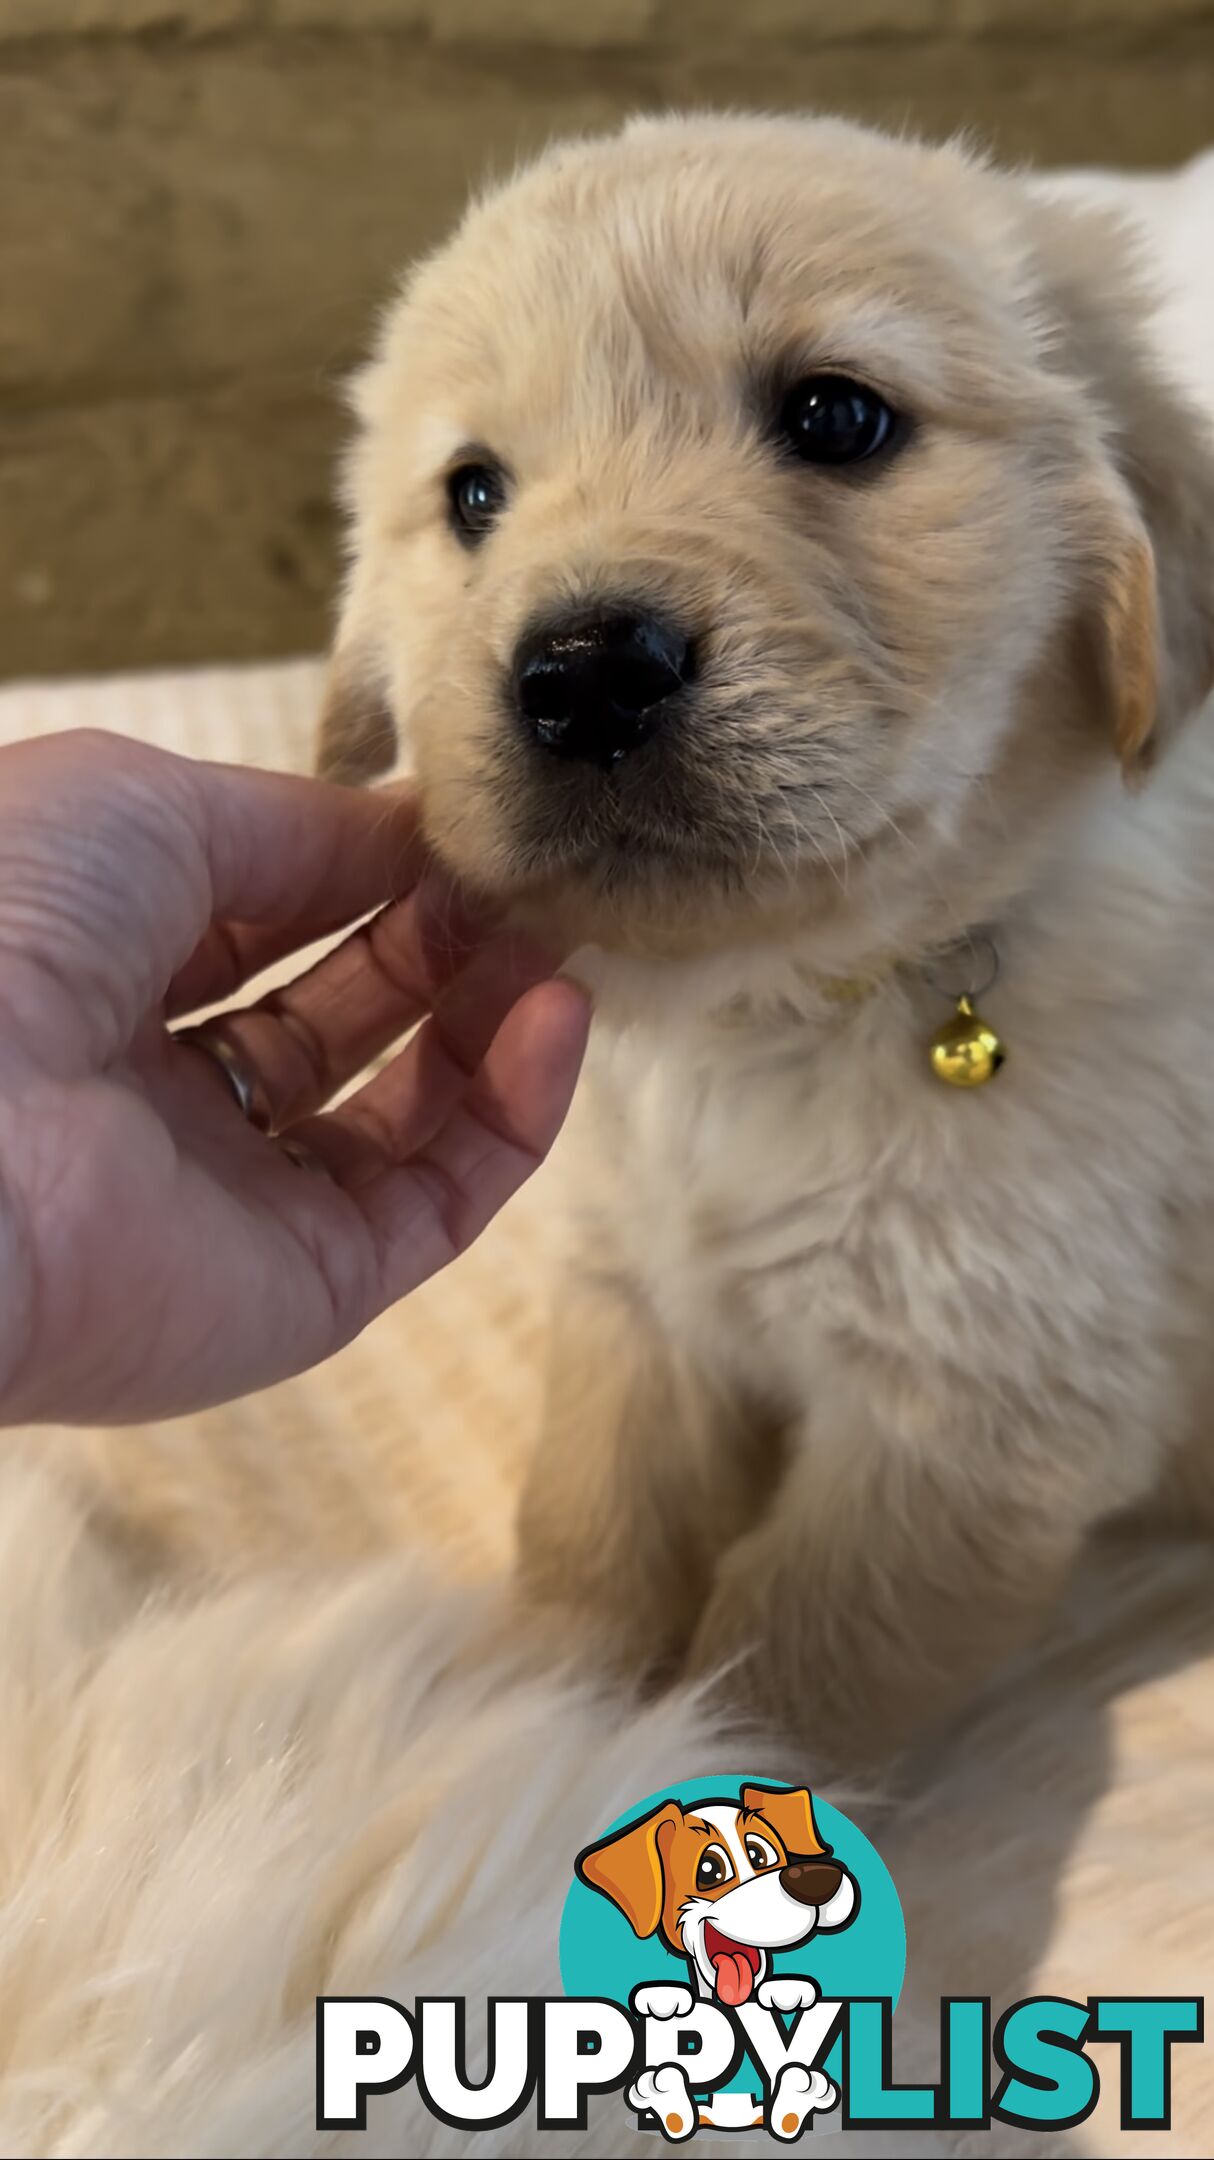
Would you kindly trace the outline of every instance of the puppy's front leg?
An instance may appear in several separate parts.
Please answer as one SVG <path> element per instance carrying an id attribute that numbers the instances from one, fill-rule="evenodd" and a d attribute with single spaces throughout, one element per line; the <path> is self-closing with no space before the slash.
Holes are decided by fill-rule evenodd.
<path id="1" fill-rule="evenodd" d="M 739 1708 L 798 1732 L 835 1773 L 875 1771 L 966 1700 L 992 1668 L 1033 1635 L 1060 1587 L 1087 1529 L 1102 1511 L 1099 1486 L 1077 1468 L 1073 1434 L 1008 1436 L 1003 1449 L 989 1443 L 967 1454 L 964 1433 L 955 1434 L 956 1453 L 927 1460 L 866 1443 L 833 1448 L 825 1466 L 809 1445 L 797 1453 L 765 1519 L 724 1557 L 689 1655 L 693 1673 L 721 1670 Z"/>
<path id="2" fill-rule="evenodd" d="M 668 1675 L 684 1656 L 712 1583 L 714 1561 L 726 1544 L 753 1523 L 766 1493 L 758 1425 L 668 1341 L 641 1295 L 621 1277 L 585 1279 L 568 1290 L 557 1312 L 543 1435 L 524 1490 L 519 1522 L 520 1564 L 524 1586 L 540 1603 L 559 1606 L 590 1634 L 593 1647 L 629 1678 L 656 1681 Z"/>

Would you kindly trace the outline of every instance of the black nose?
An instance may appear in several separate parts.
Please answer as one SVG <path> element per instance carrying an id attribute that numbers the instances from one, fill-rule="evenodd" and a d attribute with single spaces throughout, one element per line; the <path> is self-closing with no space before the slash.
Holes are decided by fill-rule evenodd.
<path id="1" fill-rule="evenodd" d="M 515 659 L 514 686 L 519 713 L 538 743 L 559 756 L 591 762 L 608 771 L 655 732 L 673 695 L 694 677 L 694 659 L 690 641 L 670 622 L 646 612 L 596 612 L 539 627 L 523 639 Z"/>
<path id="2" fill-rule="evenodd" d="M 789 1863 L 780 1870 L 779 1878 L 782 1888 L 799 1903 L 818 1906 L 827 1903 L 840 1886 L 843 1876 L 843 1869 L 833 1861 L 821 1859 L 811 1859 L 805 1861 Z"/>

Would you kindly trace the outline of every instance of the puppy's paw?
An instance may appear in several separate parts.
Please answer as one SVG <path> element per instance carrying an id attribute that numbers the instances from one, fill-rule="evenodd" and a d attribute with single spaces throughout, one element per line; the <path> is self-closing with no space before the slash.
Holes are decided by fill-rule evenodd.
<path id="1" fill-rule="evenodd" d="M 632 1999 L 632 2006 L 637 2015 L 665 2020 L 688 2016 L 694 2007 L 694 1999 L 690 1989 L 680 1984 L 656 1983 L 642 1986 L 635 1990 Z"/>
<path id="2" fill-rule="evenodd" d="M 628 2103 L 638 2115 L 653 2114 L 663 2135 L 671 2142 L 679 2142 L 690 2136 L 698 2125 L 698 2115 L 685 2072 L 678 2064 L 666 2064 L 642 2071 L 627 2092 Z"/>
<path id="3" fill-rule="evenodd" d="M 811 1977 L 792 1974 L 774 1975 L 760 1983 L 756 1991 L 756 1998 L 760 2006 L 768 2010 L 788 2014 L 811 2008 L 818 2001 L 819 1989 Z"/>
<path id="4" fill-rule="evenodd" d="M 772 2094 L 768 2117 L 768 2129 L 778 2140 L 791 2141 L 797 2137 L 810 2117 L 816 2113 L 830 2111 L 838 2102 L 838 2092 L 832 2080 L 819 2070 L 808 2070 L 797 2064 L 786 2064 L 778 2078 Z"/>

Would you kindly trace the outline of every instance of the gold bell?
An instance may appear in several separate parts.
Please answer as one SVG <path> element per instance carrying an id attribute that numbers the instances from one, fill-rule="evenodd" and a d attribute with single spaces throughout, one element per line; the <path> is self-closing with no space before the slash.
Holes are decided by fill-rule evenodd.
<path id="1" fill-rule="evenodd" d="M 1006 1052 L 1000 1037 L 975 1010 L 969 996 L 958 998 L 956 1015 L 939 1028 L 931 1040 L 930 1055 L 932 1070 L 939 1079 L 950 1086 L 967 1089 L 984 1085 L 996 1075 L 1005 1060 Z"/>

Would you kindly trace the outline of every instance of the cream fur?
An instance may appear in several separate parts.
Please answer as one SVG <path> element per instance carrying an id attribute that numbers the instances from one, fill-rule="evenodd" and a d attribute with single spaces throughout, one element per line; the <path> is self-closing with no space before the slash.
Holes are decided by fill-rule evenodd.
<path id="1" fill-rule="evenodd" d="M 320 2134 L 313 2127 L 313 1992 L 467 1993 L 471 2036 L 485 1994 L 556 1988 L 556 1932 L 576 1850 L 616 1814 L 671 1783 L 740 1765 L 792 1781 L 814 1775 L 812 1760 L 760 1736 L 725 1737 L 685 1695 L 637 1712 L 531 1649 L 501 1593 L 445 1586 L 408 1557 L 326 1565 L 323 1510 L 296 1572 L 264 1565 L 230 1587 L 166 1585 L 103 1510 L 83 1506 L 39 1439 L 24 1455 L 11 1443 L 0 1474 L 0 2150 L 60 2156 L 454 2156 L 470 2144 L 420 2111 L 413 2088 L 370 2106 L 366 2133 Z M 912 1806 L 852 1806 L 885 1854 L 905 1905 L 911 1954 L 896 2057 L 904 2076 L 935 2076 L 939 1995 L 988 1991 L 1000 2006 L 1038 1989 L 1068 1993 L 1200 1990 L 1214 1887 L 1208 1825 L 1210 1627 L 1205 1554 L 1177 1547 L 1156 1556 L 1107 1555 L 1052 1642 L 936 1759 Z M 1214 2100 L 1209 2048 L 1177 2051 L 1173 2136 L 1150 2145 L 1180 2155 L 1201 2149 Z M 1043 2157 L 1144 2152 L 1142 2136 L 1120 2136 L 1111 2075 L 1098 2116 L 1076 2133 L 1034 2141 Z M 652 2154 L 617 2098 L 595 2108 L 578 2156 Z M 1024 2154 L 1023 2132 L 917 2137 L 924 2158 Z M 814 2151 L 904 2156 L 905 2136 L 844 2138 L 817 2131 Z M 528 2160 L 538 2146 L 527 2118 L 475 2148 Z M 712 2150 L 770 2152 L 770 2141 L 714 2138 Z"/>
<path id="2" fill-rule="evenodd" d="M 67 2155 L 450 2154 L 468 2145 L 422 2110 L 413 2087 L 370 2110 L 368 2133 L 338 2137 L 315 2130 L 313 2005 L 316 1993 L 468 1994 L 472 2037 L 479 2004 L 489 1993 L 560 1992 L 556 1933 L 578 1846 L 660 1782 L 719 1769 L 723 1749 L 689 1698 L 630 1716 L 513 1625 L 500 1592 L 455 1591 L 412 1559 L 281 1571 L 189 1594 L 152 1589 L 124 1546 L 48 1466 L 9 1459 L 0 1472 L 0 1721 L 0 2146 L 5 2152 Z M 614 2102 L 586 2151 L 631 2151 L 626 2111 Z M 523 2118 L 510 2136 L 484 2138 L 485 2152 L 529 2152 L 536 2132 Z"/>
<path id="3" fill-rule="evenodd" d="M 330 734 L 348 711 L 342 671 L 376 684 L 406 730 L 434 842 L 460 870 L 585 943 L 603 1002 L 596 1129 L 587 1139 L 580 1269 L 561 1314 L 550 1417 L 523 1511 L 524 1566 L 534 1591 L 579 1613 L 627 1672 L 729 1671 L 739 1700 L 801 1727 L 838 1762 L 881 1760 L 955 1703 L 1038 1625 L 1093 1525 L 1155 1496 L 1173 1475 L 1208 1512 L 1214 1163 L 1210 954 L 1214 940 L 1214 731 L 1194 717 L 1214 682 L 1214 452 L 1209 429 L 1142 337 L 1151 302 L 1121 221 L 965 157 L 833 123 L 695 119 L 639 124 L 607 142 L 562 147 L 482 206 L 410 286 L 358 391 L 362 430 L 351 468 L 355 552 Z M 708 652 L 672 769 L 638 766 L 580 796 L 513 729 L 501 686 L 516 636 L 538 607 L 624 590 L 674 608 Z M 905 454 L 857 479 L 781 469 L 754 412 L 787 353 L 873 379 L 915 423 Z M 994 1087 L 960 1099 L 929 1077 L 924 1044 L 950 1007 L 930 978 L 954 939 L 990 924 L 1003 972 L 987 1003 L 1011 1053 Z M 489 449 L 514 478 L 501 526 L 471 558 L 445 526 L 441 477 L 457 442 Z M 822 981 L 843 972 L 881 977 L 868 1001 L 840 1006 Z"/>

